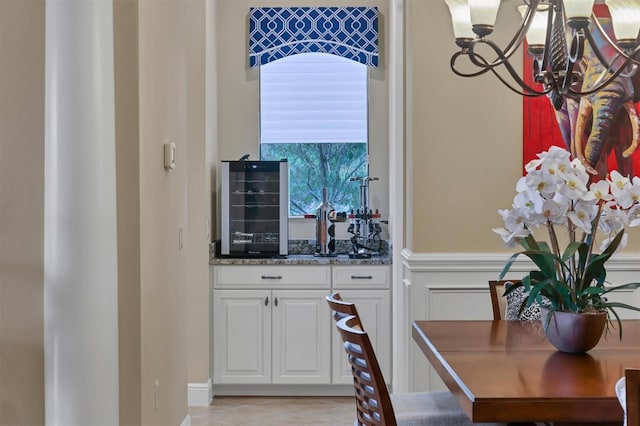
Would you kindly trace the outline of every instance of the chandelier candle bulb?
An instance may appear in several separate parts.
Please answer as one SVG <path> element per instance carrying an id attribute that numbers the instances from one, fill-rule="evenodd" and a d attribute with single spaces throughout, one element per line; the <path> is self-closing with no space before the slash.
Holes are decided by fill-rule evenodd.
<path id="1" fill-rule="evenodd" d="M 564 4 L 565 14 L 568 21 L 575 20 L 584 20 L 588 21 L 591 15 L 595 0 L 564 0 L 563 2 Z"/>
<path id="2" fill-rule="evenodd" d="M 614 33 L 615 37 L 621 45 L 629 45 L 632 47 L 637 41 L 638 35 L 640 31 L 640 0 L 606 0 L 605 2 L 609 9 L 611 16 Z"/>
<path id="3" fill-rule="evenodd" d="M 547 10 L 542 10 L 538 9 L 535 12 L 532 22 L 526 35 L 527 42 L 529 47 L 529 51 L 537 51 L 539 48 L 541 54 L 545 43 L 547 26 L 548 14 Z M 524 20 L 529 9 L 526 5 L 522 5 L 517 8 Z"/>
<path id="4" fill-rule="evenodd" d="M 493 30 L 497 16 L 497 14 L 500 4 L 500 0 L 469 0 L 470 16 L 471 22 L 473 26 L 473 31 L 480 36 L 484 36 L 490 34 Z"/>
<path id="5" fill-rule="evenodd" d="M 470 41 L 475 38 L 475 34 L 472 29 L 469 6 L 466 0 L 444 0 L 450 10 L 455 40 L 466 40 Z"/>

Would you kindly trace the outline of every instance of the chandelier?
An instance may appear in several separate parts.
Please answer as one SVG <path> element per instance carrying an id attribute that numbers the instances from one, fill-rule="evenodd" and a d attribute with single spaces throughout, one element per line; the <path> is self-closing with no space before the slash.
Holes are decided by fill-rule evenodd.
<path id="1" fill-rule="evenodd" d="M 451 14 L 456 44 L 462 49 L 452 56 L 450 64 L 454 74 L 465 77 L 475 77 L 490 71 L 511 90 L 524 96 L 533 97 L 547 95 L 556 110 L 561 109 L 566 97 L 580 98 L 600 91 L 619 77 L 630 77 L 636 73 L 640 60 L 639 34 L 640 30 L 640 0 L 606 0 L 611 18 L 614 40 L 605 30 L 593 12 L 595 0 L 527 0 L 518 9 L 523 19 L 514 36 L 504 49 L 488 38 L 493 31 L 501 0 L 445 0 Z M 526 38 L 529 54 L 533 56 L 532 67 L 534 86 L 528 85 L 515 70 L 509 60 Z M 590 49 L 590 61 L 595 60 L 601 72 L 594 78 L 584 79 L 586 67 L 590 65 L 585 58 L 585 49 Z M 472 70 L 468 72 L 469 64 L 461 69 L 458 62 L 465 57 L 470 61 Z M 507 79 L 497 71 L 502 66 L 511 78 Z M 485 53 L 488 47 L 490 58 Z"/>

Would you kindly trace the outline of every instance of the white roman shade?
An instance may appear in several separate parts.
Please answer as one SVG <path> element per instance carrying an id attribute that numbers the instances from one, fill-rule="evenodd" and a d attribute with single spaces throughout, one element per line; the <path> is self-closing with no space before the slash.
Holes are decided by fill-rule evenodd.
<path id="1" fill-rule="evenodd" d="M 367 66 L 349 59 L 325 53 L 307 53 L 286 57 L 262 66 L 260 72 L 261 143 L 367 143 Z"/>

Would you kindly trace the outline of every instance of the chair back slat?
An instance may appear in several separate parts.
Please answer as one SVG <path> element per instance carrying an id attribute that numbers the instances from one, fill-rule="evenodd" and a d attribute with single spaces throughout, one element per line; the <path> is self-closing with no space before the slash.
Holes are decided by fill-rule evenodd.
<path id="1" fill-rule="evenodd" d="M 392 404 L 387 387 L 370 340 L 366 332 L 358 328 L 361 324 L 356 316 L 346 316 L 338 321 L 336 325 L 343 341 L 345 350 L 352 369 L 356 399 L 358 421 L 365 426 L 395 426 L 396 422 Z"/>
<path id="2" fill-rule="evenodd" d="M 632 369 L 630 368 L 625 370 L 626 392 L 626 406 L 627 426 L 640 425 L 640 369 Z"/>
<path id="3" fill-rule="evenodd" d="M 347 302 L 342 299 L 339 293 L 332 293 L 325 297 L 329 306 L 333 313 L 331 314 L 336 322 L 347 316 L 353 316 L 357 318 L 358 323 L 356 328 L 363 329 L 361 320 L 356 307 L 354 303 Z"/>

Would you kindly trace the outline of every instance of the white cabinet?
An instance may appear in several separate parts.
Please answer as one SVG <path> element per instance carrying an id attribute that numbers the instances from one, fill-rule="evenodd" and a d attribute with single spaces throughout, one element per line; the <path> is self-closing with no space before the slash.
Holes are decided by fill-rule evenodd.
<path id="1" fill-rule="evenodd" d="M 326 291 L 310 290 L 281 290 L 272 292 L 274 300 L 272 308 L 272 384 L 329 384 L 331 380 L 331 356 L 329 350 L 331 342 L 331 336 L 330 332 L 331 320 L 329 309 L 325 300 Z"/>
<path id="2" fill-rule="evenodd" d="M 391 348 L 390 297 L 389 290 L 373 290 L 364 292 L 360 290 L 338 290 L 343 299 L 355 303 L 362 321 L 363 326 L 370 338 L 385 379 L 390 383 L 391 377 Z M 339 334 L 334 326 L 333 335 L 333 352 L 332 383 L 348 384 L 353 382 L 352 373 L 343 348 Z"/>
<path id="3" fill-rule="evenodd" d="M 219 385 L 265 384 L 280 385 L 306 384 L 311 385 L 351 384 L 352 380 L 349 366 L 325 298 L 332 289 L 340 292 L 343 298 L 356 303 L 366 329 L 370 336 L 386 379 L 390 380 L 391 329 L 390 300 L 390 267 L 386 265 L 329 266 L 301 265 L 222 265 L 213 267 L 212 316 L 213 327 L 212 350 L 213 384 Z"/>
<path id="4" fill-rule="evenodd" d="M 271 291 L 267 290 L 256 290 L 252 291 L 238 290 L 214 290 L 212 307 L 213 313 L 213 355 L 214 359 L 213 368 L 213 383 L 271 383 L 271 318 L 269 302 Z"/>
<path id="5" fill-rule="evenodd" d="M 391 383 L 391 305 L 390 282 L 390 267 L 385 265 L 357 265 L 355 266 L 334 266 L 332 271 L 333 291 L 339 292 L 343 299 L 355 303 L 364 328 L 367 332 L 375 350 L 378 361 L 387 382 Z M 350 367 L 341 343 L 340 337 L 334 326 L 333 334 L 332 375 L 332 383 L 339 384 L 349 384 L 353 381 Z"/>
<path id="6" fill-rule="evenodd" d="M 213 382 L 219 384 L 329 384 L 331 380 L 331 335 L 330 331 L 331 321 L 329 310 L 324 298 L 330 289 L 330 267 L 318 267 L 227 266 L 216 268 L 213 295 Z"/>

